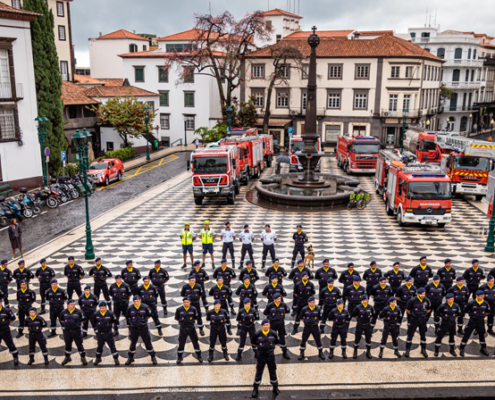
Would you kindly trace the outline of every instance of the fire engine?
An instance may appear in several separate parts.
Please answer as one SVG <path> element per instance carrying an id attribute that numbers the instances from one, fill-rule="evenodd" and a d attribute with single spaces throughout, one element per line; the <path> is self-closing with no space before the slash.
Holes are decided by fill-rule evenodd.
<path id="1" fill-rule="evenodd" d="M 380 142 L 378 138 L 367 136 L 355 136 L 346 135 L 338 137 L 337 152 L 337 165 L 344 170 L 347 174 L 358 173 L 375 173 L 376 169 L 377 158 L 380 148 Z"/>
<path id="2" fill-rule="evenodd" d="M 387 215 L 396 215 L 399 225 L 403 226 L 407 223 L 419 223 L 425 225 L 435 225 L 443 227 L 452 220 L 451 211 L 452 201 L 450 177 L 442 173 L 440 166 L 431 164 L 405 160 L 395 152 L 390 150 L 381 150 L 379 154 L 377 171 L 378 175 L 376 179 L 383 183 L 383 199 L 386 205 Z M 382 177 L 383 171 L 387 171 L 384 178 Z"/>
<path id="3" fill-rule="evenodd" d="M 385 188 L 387 181 L 390 164 L 393 161 L 397 161 L 402 162 L 407 165 L 407 164 L 418 161 L 417 160 L 416 156 L 412 153 L 406 150 L 401 153 L 400 154 L 399 149 L 392 149 L 388 150 L 380 150 L 378 155 L 376 168 L 375 179 L 375 187 L 376 193 L 383 196 Z"/>
<path id="4" fill-rule="evenodd" d="M 298 156 L 294 153 L 304 150 L 304 144 L 302 136 L 299 135 L 290 137 L 289 155 L 290 161 L 289 167 L 289 171 L 292 172 L 302 171 L 303 167 L 299 160 Z M 319 136 L 315 147 L 318 152 L 322 151 L 321 148 L 321 142 Z M 320 163 L 321 159 L 320 159 L 315 169 L 316 172 L 318 172 L 320 168 Z"/>
<path id="5" fill-rule="evenodd" d="M 260 134 L 257 128 L 237 128 L 235 129 L 231 129 L 230 136 L 240 136 L 241 138 L 252 137 L 257 136 L 263 140 L 263 155 L 264 161 L 267 167 L 271 167 L 274 154 L 273 136 L 265 134 Z"/>
<path id="6" fill-rule="evenodd" d="M 437 135 L 435 142 L 441 155 L 441 164 L 442 172 L 446 174 L 450 177 L 453 184 L 453 190 L 454 194 L 468 195 L 475 195 L 478 202 L 487 192 L 487 188 L 489 171 L 493 170 L 494 166 L 492 159 L 495 158 L 495 145 L 487 141 L 477 140 L 451 133 Z"/>
<path id="7" fill-rule="evenodd" d="M 421 131 L 420 127 L 413 126 L 409 126 L 405 133 L 404 148 L 409 151 L 416 154 L 419 162 L 441 163 L 441 153 L 437 147 L 435 139 L 438 135 L 434 132 L 429 132 Z"/>
<path id="8" fill-rule="evenodd" d="M 201 205 L 205 197 L 223 197 L 227 199 L 228 204 L 234 204 L 236 195 L 240 193 L 240 187 L 241 165 L 239 157 L 239 149 L 234 145 L 228 145 L 224 146 L 214 146 L 202 149 L 194 150 L 191 155 L 193 193 L 196 205 Z"/>

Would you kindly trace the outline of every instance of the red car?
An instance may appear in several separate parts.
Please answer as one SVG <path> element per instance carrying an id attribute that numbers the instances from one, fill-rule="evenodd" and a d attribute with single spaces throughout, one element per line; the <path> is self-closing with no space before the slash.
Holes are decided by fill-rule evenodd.
<path id="1" fill-rule="evenodd" d="M 104 159 L 97 161 L 93 162 L 89 167 L 88 175 L 95 179 L 96 183 L 103 183 L 107 186 L 111 181 L 121 181 L 124 170 L 124 167 L 122 162 L 118 159 Z"/>

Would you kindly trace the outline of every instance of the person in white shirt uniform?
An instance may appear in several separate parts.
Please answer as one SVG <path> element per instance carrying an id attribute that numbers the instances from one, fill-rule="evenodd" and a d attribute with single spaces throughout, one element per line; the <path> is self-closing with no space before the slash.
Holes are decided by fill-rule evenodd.
<path id="1" fill-rule="evenodd" d="M 240 233 L 239 237 L 239 241 L 243 242 L 242 243 L 241 254 L 241 259 L 239 268 L 242 269 L 246 253 L 247 251 L 249 254 L 250 260 L 254 260 L 253 252 L 252 243 L 253 241 L 254 243 L 254 235 L 249 229 L 249 225 L 245 223 L 244 227 L 244 231 Z M 255 267 L 254 265 L 254 261 L 253 262 L 253 268 Z"/>
<path id="2" fill-rule="evenodd" d="M 228 220 L 225 224 L 225 229 L 223 229 L 220 235 L 223 241 L 222 258 L 225 259 L 228 251 L 230 252 L 232 263 L 232 268 L 235 269 L 235 262 L 234 247 L 233 243 L 236 237 L 234 230 L 230 228 L 230 223 Z"/>
<path id="3" fill-rule="evenodd" d="M 262 260 L 262 269 L 264 269 L 266 261 L 267 253 L 270 252 L 271 259 L 276 259 L 274 244 L 277 240 L 277 236 L 275 232 L 271 228 L 269 224 L 265 224 L 265 230 L 261 233 L 260 238 L 263 243 Z"/>

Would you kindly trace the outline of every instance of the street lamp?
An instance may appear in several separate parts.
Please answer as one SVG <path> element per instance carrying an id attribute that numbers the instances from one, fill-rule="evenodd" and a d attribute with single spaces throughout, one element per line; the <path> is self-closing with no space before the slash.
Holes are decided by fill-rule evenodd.
<path id="1" fill-rule="evenodd" d="M 429 119 L 426 121 L 427 130 L 429 130 L 429 127 L 431 123 Z"/>
<path id="2" fill-rule="evenodd" d="M 446 129 L 446 131 L 449 131 L 450 128 L 449 127 L 450 118 L 448 117 L 446 120 L 447 124 Z"/>
<path id="3" fill-rule="evenodd" d="M 150 161 L 149 143 L 149 121 L 150 111 L 151 109 L 149 105 L 147 104 L 145 105 L 143 109 L 144 111 L 144 116 L 146 128 L 146 160 L 149 161 Z"/>
<path id="4" fill-rule="evenodd" d="M 187 118 L 188 117 L 184 116 L 184 145 L 187 146 Z"/>
<path id="5" fill-rule="evenodd" d="M 44 149 L 45 141 L 47 136 L 46 127 L 46 123 L 48 120 L 46 116 L 37 116 L 35 119 L 36 123 L 37 121 L 38 136 L 40 144 L 41 150 L 42 161 L 43 181 L 43 185 L 46 186 L 48 185 L 47 178 L 46 164 L 45 160 Z"/>
<path id="6" fill-rule="evenodd" d="M 471 113 L 469 116 L 470 119 L 469 124 L 468 136 L 469 138 L 471 133 L 472 127 L 472 119 L 473 115 Z"/>
<path id="7" fill-rule="evenodd" d="M 495 124 L 495 120 L 492 118 L 491 122 L 490 120 L 491 128 L 490 136 L 492 136 L 493 132 L 494 124 Z"/>
<path id="8" fill-rule="evenodd" d="M 84 190 L 86 218 L 86 245 L 85 260 L 94 260 L 95 258 L 94 249 L 91 236 L 91 229 L 89 215 L 89 211 L 88 198 L 91 194 L 88 188 L 87 178 L 88 164 L 88 139 L 92 136 L 85 128 L 81 131 L 77 130 L 72 137 L 77 150 L 81 174 L 83 174 L 85 191 Z"/>
<path id="9" fill-rule="evenodd" d="M 232 119 L 233 109 L 230 105 L 226 110 L 227 116 L 227 135 L 230 135 L 232 124 Z"/>
<path id="10" fill-rule="evenodd" d="M 400 149 L 401 153 L 403 153 L 404 147 L 404 138 L 406 129 L 406 125 L 408 114 L 409 109 L 404 108 L 402 111 L 403 117 L 403 125 L 401 134 L 400 139 Z"/>

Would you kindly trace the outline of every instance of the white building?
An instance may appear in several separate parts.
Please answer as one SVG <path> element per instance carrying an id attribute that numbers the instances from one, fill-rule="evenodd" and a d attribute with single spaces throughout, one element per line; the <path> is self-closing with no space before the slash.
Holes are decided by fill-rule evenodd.
<path id="1" fill-rule="evenodd" d="M 267 23 L 267 27 L 273 30 L 273 35 L 269 41 L 260 41 L 255 38 L 254 44 L 258 47 L 263 47 L 267 45 L 271 45 L 302 29 L 300 23 L 302 17 L 293 13 L 276 8 L 265 12 L 263 12 Z"/>
<path id="2" fill-rule="evenodd" d="M 9 183 L 12 188 L 16 189 L 23 186 L 32 187 L 42 183 L 42 172 L 41 153 L 35 121 L 37 114 L 37 106 L 30 24 L 39 14 L 17 9 L 0 2 L 0 180 L 0 184 Z"/>

